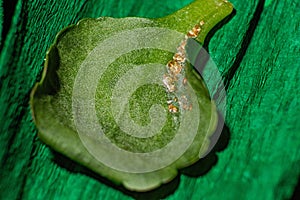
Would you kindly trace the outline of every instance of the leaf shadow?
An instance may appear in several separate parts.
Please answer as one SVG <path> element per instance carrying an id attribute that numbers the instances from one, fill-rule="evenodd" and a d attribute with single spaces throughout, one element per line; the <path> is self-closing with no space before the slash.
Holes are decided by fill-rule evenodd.
<path id="1" fill-rule="evenodd" d="M 206 49 L 208 49 L 208 46 L 209 42 L 217 31 L 221 28 L 222 28 L 222 26 L 229 22 L 236 14 L 236 9 L 232 9 L 234 10 L 226 17 L 214 26 L 209 32 L 205 38 L 203 46 Z"/>
<path id="2" fill-rule="evenodd" d="M 209 149 L 211 148 L 211 150 L 206 156 L 202 158 L 192 165 L 183 169 L 179 171 L 185 175 L 192 177 L 197 177 L 205 175 L 217 162 L 218 160 L 216 153 L 217 152 L 223 151 L 227 146 L 229 142 L 230 136 L 229 128 L 224 124 L 224 120 L 221 114 L 219 112 L 218 114 L 218 123 L 217 128 L 215 132 L 211 137 L 211 141 L 213 137 L 219 137 L 216 144 L 213 146 L 210 146 Z M 221 135 L 220 133 L 221 130 Z"/>
<path id="3" fill-rule="evenodd" d="M 291 200 L 295 200 L 299 198 L 300 194 L 300 175 L 299 175 L 297 183 L 294 189 L 294 191 L 292 195 Z"/>

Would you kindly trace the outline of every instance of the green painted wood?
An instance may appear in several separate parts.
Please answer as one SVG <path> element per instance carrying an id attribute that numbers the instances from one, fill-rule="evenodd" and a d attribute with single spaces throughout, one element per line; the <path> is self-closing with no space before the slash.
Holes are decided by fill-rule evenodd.
<path id="1" fill-rule="evenodd" d="M 261 1 L 231 0 L 236 9 L 236 16 L 212 36 L 208 48 L 219 69 L 229 82 L 226 123 L 230 131 L 230 140 L 226 148 L 218 154 L 217 163 L 205 175 L 194 177 L 181 175 L 179 184 L 172 194 L 167 195 L 167 199 L 285 199 L 291 196 L 300 173 L 300 124 L 296 121 L 300 118 L 299 92 L 300 34 L 299 30 L 300 2 L 296 0 L 286 1 L 267 0 Z M 53 1 L 36 0 L 22 1 L 15 1 L 13 17 L 7 33 L 0 41 L 3 45 L 0 57 L 0 134 L 0 199 L 132 199 L 128 194 L 84 173 L 79 173 L 80 167 L 74 163 L 63 160 L 59 163 L 65 163 L 66 167 L 56 164 L 53 152 L 36 137 L 36 130 L 32 121 L 28 103 L 30 90 L 40 75 L 43 65 L 43 60 L 47 49 L 53 41 L 56 33 L 64 27 L 73 23 L 84 17 L 112 16 L 117 17 L 133 16 L 160 17 L 175 11 L 191 2 L 193 0 L 139 1 L 94 0 L 88 1 Z"/>

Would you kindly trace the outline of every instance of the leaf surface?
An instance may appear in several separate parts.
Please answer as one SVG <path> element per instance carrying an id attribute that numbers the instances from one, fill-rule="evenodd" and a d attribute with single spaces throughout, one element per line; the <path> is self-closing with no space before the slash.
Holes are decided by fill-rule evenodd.
<path id="1" fill-rule="evenodd" d="M 213 27 L 231 13 L 233 8 L 227 1 L 215 0 L 208 1 L 198 0 L 193 3 L 169 16 L 157 19 L 150 19 L 130 17 L 126 18 L 114 18 L 104 17 L 96 19 L 84 19 L 77 24 L 64 29 L 58 34 L 54 43 L 47 53 L 44 71 L 41 80 L 33 89 L 30 103 L 36 125 L 39 130 L 39 137 L 52 148 L 118 184 L 122 184 L 129 190 L 143 191 L 150 190 L 173 179 L 177 174 L 177 170 L 190 165 L 197 161 L 207 150 L 209 143 L 209 136 L 215 131 L 217 120 L 217 113 L 215 105 L 211 100 L 204 82 L 189 64 L 184 68 L 187 85 L 174 94 L 169 93 L 163 83 L 163 77 L 167 73 L 165 66 L 172 58 L 176 49 L 183 39 L 185 34 L 201 21 L 205 22 L 196 40 L 202 44 L 206 36 Z M 175 95 L 180 99 L 182 95 L 188 96 L 188 100 L 192 105 L 191 110 L 183 110 L 180 105 L 175 105 L 179 108 L 179 112 L 173 113 L 169 111 L 168 100 Z"/>

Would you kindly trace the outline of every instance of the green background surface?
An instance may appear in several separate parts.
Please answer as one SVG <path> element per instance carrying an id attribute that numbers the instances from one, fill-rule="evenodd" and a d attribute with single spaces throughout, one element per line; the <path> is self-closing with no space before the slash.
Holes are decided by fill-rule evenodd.
<path id="1" fill-rule="evenodd" d="M 289 1 L 269 0 L 264 1 L 252 0 L 231 0 L 237 12 L 232 19 L 214 34 L 209 43 L 208 50 L 225 78 L 228 87 L 226 124 L 230 132 L 230 139 L 225 149 L 217 153 L 217 160 L 212 168 L 206 173 L 200 176 L 181 175 L 178 179 L 178 185 L 161 197 L 169 199 L 286 199 L 292 196 L 300 174 L 300 108 L 300 67 L 300 1 L 294 0 Z M 115 17 L 138 16 L 155 18 L 164 16 L 178 10 L 192 1 L 167 0 L 163 1 L 109 0 L 67 0 L 63 1 L 47 0 L 9 0 L 0 2 L 1 43 L 0 68 L 0 167 L 0 199 L 132 199 L 135 195 L 114 187 L 86 173 L 81 173 L 77 164 L 64 160 L 59 163 L 67 163 L 63 167 L 56 162 L 55 154 L 37 138 L 37 131 L 32 121 L 28 103 L 30 91 L 34 84 L 40 77 L 46 51 L 54 40 L 55 35 L 63 28 L 86 17 L 111 16 Z M 154 197 L 148 194 L 140 197 L 147 198 Z M 200 171 L 203 165 L 198 165 Z"/>

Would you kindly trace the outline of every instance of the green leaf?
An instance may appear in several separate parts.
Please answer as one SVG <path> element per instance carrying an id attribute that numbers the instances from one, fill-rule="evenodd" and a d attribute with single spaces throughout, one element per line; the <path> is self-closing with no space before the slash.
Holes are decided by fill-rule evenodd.
<path id="1" fill-rule="evenodd" d="M 196 39 L 199 43 L 203 43 L 206 36 L 213 27 L 232 12 L 232 5 L 226 1 L 218 0 L 198 0 L 193 3 L 169 16 L 157 19 L 148 19 L 131 17 L 117 19 L 106 17 L 95 19 L 85 19 L 61 31 L 47 53 L 45 65 L 41 81 L 32 90 L 30 103 L 35 123 L 39 131 L 39 137 L 52 148 L 118 184 L 123 184 L 128 190 L 143 191 L 151 190 L 173 179 L 177 174 L 179 169 L 195 163 L 201 156 L 205 154 L 209 145 L 209 136 L 215 131 L 217 120 L 217 113 L 215 105 L 211 100 L 206 87 L 201 78 L 188 63 L 184 67 L 176 83 L 176 89 L 174 93 L 163 83 L 165 75 L 170 75 L 166 65 L 172 58 L 178 46 L 185 40 L 184 35 L 196 25 L 203 21 L 200 32 Z M 174 113 L 170 111 L 170 105 L 177 109 Z M 186 85 L 181 82 L 185 77 L 187 81 Z M 172 103 L 168 102 L 172 98 Z"/>

